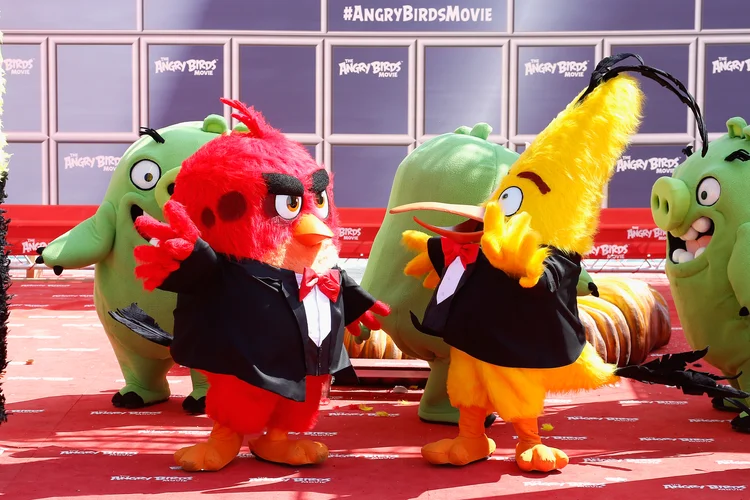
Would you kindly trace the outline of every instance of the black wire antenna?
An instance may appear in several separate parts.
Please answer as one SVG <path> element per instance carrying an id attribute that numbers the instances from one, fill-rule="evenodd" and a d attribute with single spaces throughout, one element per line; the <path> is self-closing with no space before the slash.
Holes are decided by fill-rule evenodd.
<path id="1" fill-rule="evenodd" d="M 139 136 L 149 135 L 155 142 L 162 144 L 165 143 L 165 139 L 154 129 L 146 127 L 139 127 Z"/>
<path id="2" fill-rule="evenodd" d="M 602 59 L 597 65 L 591 76 L 589 85 L 576 103 L 579 104 L 601 83 L 609 80 L 624 72 L 636 72 L 656 82 L 674 93 L 692 112 L 696 120 L 702 144 L 701 156 L 705 157 L 708 151 L 709 143 L 706 125 L 700 108 L 694 98 L 682 83 L 678 79 L 662 70 L 645 65 L 643 60 L 639 55 L 630 53 L 620 53 Z M 640 64 L 629 66 L 614 66 L 615 64 L 629 58 L 636 58 Z"/>

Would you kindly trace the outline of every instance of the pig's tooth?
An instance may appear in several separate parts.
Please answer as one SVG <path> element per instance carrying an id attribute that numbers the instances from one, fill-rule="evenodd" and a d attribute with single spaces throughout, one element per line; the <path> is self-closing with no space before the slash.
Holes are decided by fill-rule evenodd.
<path id="1" fill-rule="evenodd" d="M 697 230 L 692 227 L 684 234 L 679 238 L 683 240 L 683 241 L 687 241 L 694 240 L 696 239 L 699 233 Z"/>
<path id="2" fill-rule="evenodd" d="M 702 247 L 697 250 L 696 250 L 695 254 L 695 258 L 699 257 L 705 251 L 705 247 Z"/>
<path id="3" fill-rule="evenodd" d="M 692 228 L 696 230 L 699 233 L 703 233 L 709 230 L 711 226 L 711 220 L 706 217 L 701 217 L 692 224 Z"/>
<path id="4" fill-rule="evenodd" d="M 685 251 L 685 253 L 680 254 L 678 261 L 678 263 L 685 263 L 693 260 L 695 256 L 691 253 L 687 251 Z"/>
<path id="5" fill-rule="evenodd" d="M 159 247 L 159 240 L 155 238 L 152 238 L 149 242 L 151 245 Z"/>

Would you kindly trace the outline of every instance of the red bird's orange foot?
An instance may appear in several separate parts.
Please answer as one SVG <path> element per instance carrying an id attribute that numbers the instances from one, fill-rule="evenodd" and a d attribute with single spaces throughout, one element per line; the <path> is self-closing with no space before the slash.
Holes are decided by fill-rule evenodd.
<path id="1" fill-rule="evenodd" d="M 215 423 L 208 441 L 180 449 L 174 455 L 175 462 L 186 471 L 218 471 L 231 462 L 238 454 L 242 446 L 243 436 L 220 424 Z"/>
<path id="2" fill-rule="evenodd" d="M 280 437 L 272 433 L 268 433 L 250 443 L 250 451 L 259 458 L 270 462 L 279 463 L 296 466 L 305 465 L 319 464 L 326 460 L 328 456 L 328 450 L 327 446 L 321 443 L 308 440 L 290 440 L 287 436 Z"/>
<path id="3" fill-rule="evenodd" d="M 568 464 L 569 460 L 567 456 L 563 451 L 540 444 L 527 444 L 518 442 L 516 449 L 516 462 L 521 470 L 527 472 L 535 471 L 542 472 L 549 472 L 555 470 L 561 470 Z"/>
<path id="4" fill-rule="evenodd" d="M 425 445 L 422 449 L 422 455 L 429 463 L 438 465 L 449 464 L 460 466 L 466 465 L 473 462 L 487 458 L 493 454 L 496 448 L 495 442 L 485 435 L 477 437 L 459 437 L 452 439 L 446 439 Z"/>
<path id="5" fill-rule="evenodd" d="M 186 471 L 217 471 L 222 469 L 236 457 L 239 451 L 239 445 L 236 451 L 224 446 L 218 446 L 216 443 L 206 442 L 183 448 L 177 451 L 174 456 L 176 464 Z"/>

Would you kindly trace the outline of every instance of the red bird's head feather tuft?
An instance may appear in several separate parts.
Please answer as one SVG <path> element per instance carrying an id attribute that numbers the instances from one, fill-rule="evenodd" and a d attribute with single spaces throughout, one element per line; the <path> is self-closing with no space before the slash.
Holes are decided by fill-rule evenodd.
<path id="1" fill-rule="evenodd" d="M 254 109 L 254 107 L 249 107 L 240 101 L 221 98 L 220 101 L 238 112 L 233 112 L 231 116 L 247 126 L 249 135 L 256 138 L 264 138 L 267 134 L 271 135 L 279 132 L 268 124 L 262 114 Z"/>
<path id="2" fill-rule="evenodd" d="M 311 265 L 309 261 L 324 248 L 332 255 L 338 247 L 337 213 L 333 201 L 333 176 L 316 162 L 305 148 L 268 124 L 261 113 L 237 101 L 221 100 L 238 111 L 234 116 L 248 127 L 248 132 L 237 130 L 212 140 L 184 162 L 176 179 L 173 199 L 183 204 L 201 232 L 203 239 L 217 251 L 233 257 L 254 259 L 289 268 Z M 319 243 L 299 236 L 311 227 L 317 228 L 312 233 L 330 235 Z"/>

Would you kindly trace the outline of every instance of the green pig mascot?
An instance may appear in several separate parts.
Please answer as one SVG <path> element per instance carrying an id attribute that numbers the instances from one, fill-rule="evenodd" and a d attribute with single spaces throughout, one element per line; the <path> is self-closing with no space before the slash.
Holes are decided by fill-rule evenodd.
<path id="1" fill-rule="evenodd" d="M 693 349 L 711 348 L 704 359 L 720 370 L 733 386 L 744 391 L 750 390 L 750 253 L 750 128 L 742 118 L 732 118 L 727 123 L 727 134 L 708 144 L 704 135 L 704 146 L 700 155 L 686 148 L 687 159 L 676 168 L 672 176 L 659 178 L 652 188 L 651 205 L 653 218 L 658 227 L 667 232 L 667 257 L 665 267 L 675 304 L 686 339 Z M 747 407 L 748 402 L 715 398 L 712 405 L 721 411 L 742 411 L 732 422 L 732 428 L 742 432 L 750 432 L 750 411 Z"/>
<path id="2" fill-rule="evenodd" d="M 134 227 L 135 218 L 146 213 L 163 221 L 162 208 L 174 190 L 174 182 L 182 162 L 211 140 L 228 131 L 227 121 L 219 115 L 210 115 L 202 122 L 184 122 L 156 130 L 142 127 L 139 139 L 127 149 L 114 172 L 102 203 L 94 215 L 39 250 L 38 262 L 53 268 L 58 275 L 65 269 L 74 269 L 95 265 L 94 300 L 98 316 L 111 343 L 125 380 L 125 385 L 111 399 L 115 407 L 135 409 L 165 401 L 171 396 L 166 376 L 173 364 L 168 348 L 149 342 L 112 319 L 107 312 L 137 303 L 167 331 L 172 331 L 176 294 L 160 291 L 146 292 L 134 273 L 134 247 L 146 243 Z M 183 401 L 182 406 L 188 413 L 204 413 L 205 397 L 208 386 L 204 376 L 191 370 L 192 391 Z"/>
<path id="3" fill-rule="evenodd" d="M 406 355 L 428 361 L 431 371 L 418 410 L 419 416 L 423 421 L 441 423 L 458 423 L 458 411 L 449 402 L 446 385 L 449 362 L 449 347 L 442 339 L 426 335 L 416 330 L 411 321 L 409 312 L 424 310 L 433 292 L 429 288 L 438 282 L 429 283 L 430 278 L 423 284 L 402 274 L 407 263 L 414 258 L 414 253 L 401 244 L 402 232 L 409 230 L 423 230 L 408 214 L 389 214 L 392 207 L 420 201 L 434 201 L 473 205 L 479 204 L 490 196 L 519 154 L 487 140 L 492 129 L 487 123 L 479 123 L 472 128 L 460 127 L 453 133 L 442 134 L 423 143 L 403 160 L 396 173 L 384 221 L 374 241 L 361 284 L 370 293 L 392 306 L 392 314 L 382 319 L 382 328 Z M 418 216 L 427 222 L 439 226 L 450 226 L 462 222 L 458 216 L 435 212 L 425 212 Z M 365 328 L 355 341 L 360 342 L 369 339 L 369 332 Z M 495 416 L 489 416 L 487 423 L 491 423 Z"/>

